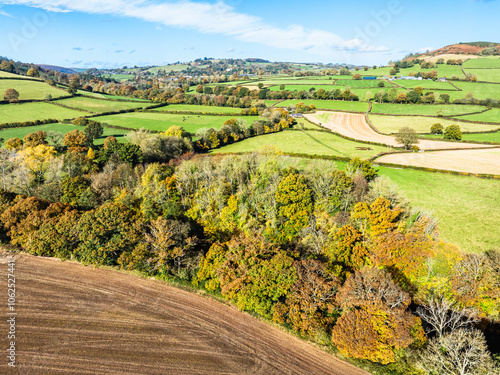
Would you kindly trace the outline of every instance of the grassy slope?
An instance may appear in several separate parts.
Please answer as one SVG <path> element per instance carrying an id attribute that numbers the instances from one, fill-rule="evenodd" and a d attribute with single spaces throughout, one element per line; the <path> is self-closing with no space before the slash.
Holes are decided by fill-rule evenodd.
<path id="1" fill-rule="evenodd" d="M 302 102 L 306 105 L 310 105 L 312 104 L 316 106 L 316 108 L 336 110 L 340 110 L 360 112 L 366 112 L 369 107 L 368 103 L 355 102 L 345 101 L 321 100 L 286 100 L 275 106 L 278 107 L 284 107 L 295 106 L 297 103 Z"/>
<path id="2" fill-rule="evenodd" d="M 49 119 L 56 119 L 60 120 L 68 118 L 74 118 L 84 116 L 88 113 L 65 108 L 47 103 L 39 102 L 35 103 L 16 104 L 0 105 L 0 123 L 6 123 L 19 122 Z"/>
<path id="3" fill-rule="evenodd" d="M 422 87 L 424 90 L 428 89 L 432 90 L 433 89 L 447 90 L 456 91 L 457 89 L 447 82 L 443 82 L 428 80 L 424 80 L 420 81 L 416 80 L 397 80 L 392 82 L 396 84 L 408 88 Z"/>
<path id="4" fill-rule="evenodd" d="M 79 130 L 83 131 L 84 127 L 74 125 L 70 124 L 62 124 L 58 123 L 56 124 L 50 124 L 27 127 L 20 128 L 16 128 L 4 129 L 0 130 L 0 138 L 4 138 L 6 140 L 17 137 L 22 139 L 28 134 L 39 130 L 48 132 L 51 131 L 61 132 L 64 134 L 74 130 Z M 100 138 L 95 140 L 94 144 L 103 144 L 106 136 L 115 136 L 118 140 L 124 135 L 128 133 L 128 131 L 121 130 L 104 127 L 103 132 L 103 136 Z"/>
<path id="5" fill-rule="evenodd" d="M 465 69 L 466 73 L 470 73 L 476 75 L 476 76 L 479 81 L 496 82 L 500 82 L 500 69 L 496 68 L 498 69 Z"/>
<path id="6" fill-rule="evenodd" d="M 116 111 L 120 110 L 136 108 L 141 108 L 147 107 L 150 103 L 134 102 L 127 102 L 109 101 L 89 98 L 83 97 L 76 97 L 72 98 L 59 100 L 56 102 L 58 103 L 75 108 L 86 110 L 97 113 Z"/>
<path id="7" fill-rule="evenodd" d="M 490 133 L 468 134 L 463 134 L 462 140 L 466 141 L 487 142 L 491 142 L 500 143 L 500 131 L 496 131 L 498 132 Z M 426 134 L 425 137 L 428 138 L 438 139 L 442 139 L 443 135 L 434 135 Z M 460 123 L 460 126 L 464 124 Z"/>
<path id="8" fill-rule="evenodd" d="M 370 145 L 347 140 L 332 133 L 315 131 L 285 131 L 277 133 L 250 138 L 240 142 L 212 151 L 216 153 L 227 153 L 250 152 L 257 151 L 264 145 L 274 145 L 283 152 L 308 154 L 315 155 L 329 155 L 345 157 L 355 157 L 368 158 L 374 156 L 379 153 L 387 151 L 386 147 Z M 369 147 L 373 151 L 360 150 L 356 150 L 356 147 Z"/>
<path id="9" fill-rule="evenodd" d="M 489 57 L 484 57 L 477 59 L 471 59 L 467 61 L 463 64 L 463 67 L 468 69 L 471 68 L 500 68 L 500 58 L 497 56 L 493 56 Z"/>
<path id="10" fill-rule="evenodd" d="M 249 124 L 258 119 L 256 116 L 214 116 L 192 115 L 167 114 L 147 112 L 147 113 L 134 112 L 116 115 L 95 117 L 94 120 L 114 125 L 139 129 L 142 128 L 161 131 L 166 131 L 171 125 L 181 126 L 187 131 L 194 133 L 201 128 L 220 128 L 227 119 L 234 118 L 239 118 Z"/>
<path id="11" fill-rule="evenodd" d="M 436 117 L 401 116 L 397 116 L 371 115 L 370 113 L 369 118 L 372 123 L 380 132 L 389 134 L 398 132 L 400 128 L 405 127 L 413 128 L 418 133 L 429 133 L 432 125 L 436 123 L 442 124 L 445 128 L 450 125 L 457 124 L 459 125 L 462 131 L 473 132 L 489 131 L 497 129 L 500 126 L 458 122 Z"/>
<path id="12" fill-rule="evenodd" d="M 335 85 L 340 86 L 348 86 L 351 88 L 378 88 L 379 80 L 356 80 L 350 79 L 352 80 L 339 80 L 335 82 Z M 387 87 L 390 84 L 386 83 Z"/>
<path id="13" fill-rule="evenodd" d="M 223 107 L 211 106 L 195 105 L 183 104 L 174 104 L 170 105 L 153 109 L 153 111 L 164 111 L 168 112 L 183 111 L 195 112 L 200 114 L 205 113 L 213 113 L 220 114 L 218 113 L 231 114 L 241 114 L 242 109 L 240 108 Z"/>
<path id="14" fill-rule="evenodd" d="M 0 78 L 5 78 L 3 77 L 11 78 L 22 79 L 26 79 L 30 78 L 30 77 L 18 75 L 16 74 L 3 71 L 0 70 Z"/>
<path id="15" fill-rule="evenodd" d="M 480 114 L 475 114 L 471 115 L 461 116 L 458 118 L 465 120 L 474 121 L 489 122 L 496 123 L 500 123 L 500 109 L 496 108 L 494 108 L 490 110 Z"/>
<path id="16" fill-rule="evenodd" d="M 418 115 L 428 115 L 435 116 L 440 110 L 444 116 L 448 116 L 483 111 L 487 107 L 468 105 L 422 105 L 402 104 L 374 103 L 372 109 L 371 113 L 399 114 Z"/>
<path id="17" fill-rule="evenodd" d="M 458 245 L 466 252 L 483 252 L 492 248 L 500 248 L 500 233 L 497 226 L 500 221 L 500 181 L 420 171 L 379 167 L 379 174 L 388 176 L 396 183 L 410 200 L 412 206 L 432 211 L 440 223 L 439 227 L 442 238 Z"/>
<path id="18" fill-rule="evenodd" d="M 329 91 L 340 88 L 337 86 L 335 86 L 331 84 L 327 85 L 323 85 L 314 83 L 312 84 L 303 84 L 285 85 L 285 90 L 290 91 L 309 91 L 309 89 L 313 87 L 318 91 L 320 89 L 324 89 L 325 91 Z M 272 91 L 281 91 L 280 86 L 281 85 L 277 85 L 275 86 L 271 86 L 269 89 Z"/>
<path id="19" fill-rule="evenodd" d="M 451 99 L 460 98 L 464 98 L 468 92 L 472 92 L 475 98 L 480 99 L 484 99 L 491 98 L 496 99 L 500 98 L 500 84 L 477 83 L 469 82 L 454 82 L 455 85 L 463 90 L 462 92 L 449 92 Z"/>
<path id="20" fill-rule="evenodd" d="M 19 98 L 21 100 L 41 100 L 45 99 L 48 94 L 55 98 L 63 96 L 70 96 L 67 92 L 53 87 L 45 83 L 28 80 L 18 79 L 20 80 L 0 80 L 0 91 L 2 99 L 4 91 L 12 88 L 18 91 L 20 95 Z"/>

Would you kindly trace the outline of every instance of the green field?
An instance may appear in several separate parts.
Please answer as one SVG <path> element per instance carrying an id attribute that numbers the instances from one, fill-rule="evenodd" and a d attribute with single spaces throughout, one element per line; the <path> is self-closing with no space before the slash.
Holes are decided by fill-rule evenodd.
<path id="1" fill-rule="evenodd" d="M 462 131 L 471 132 L 479 132 L 495 130 L 498 126 L 459 122 L 442 118 L 434 117 L 406 116 L 396 116 L 374 115 L 370 114 L 369 119 L 376 129 L 383 133 L 389 134 L 398 132 L 400 128 L 405 127 L 413 128 L 418 133 L 429 133 L 432 125 L 439 122 L 445 128 L 450 125 L 459 125 Z"/>
<path id="2" fill-rule="evenodd" d="M 152 73 L 157 73 L 160 69 L 165 71 L 168 72 L 172 71 L 176 72 L 184 70 L 189 67 L 189 65 L 181 64 L 173 64 L 171 65 L 155 67 L 146 70 Z"/>
<path id="3" fill-rule="evenodd" d="M 133 74 L 106 74 L 102 77 L 113 79 L 117 81 L 132 81 L 135 79 L 135 75 Z"/>
<path id="4" fill-rule="evenodd" d="M 368 111 L 369 107 L 368 103 L 358 102 L 345 101 L 323 100 L 286 100 L 275 106 L 278 107 L 286 107 L 295 106 L 297 103 L 302 102 L 306 105 L 315 105 L 317 109 L 339 110 L 343 111 L 364 112 Z"/>
<path id="5" fill-rule="evenodd" d="M 463 67 L 467 69 L 472 68 L 500 68 L 500 58 L 497 56 L 494 56 L 490 57 L 484 57 L 476 59 L 471 59 L 467 61 L 463 64 Z"/>
<path id="6" fill-rule="evenodd" d="M 499 143 L 500 145 L 500 131 L 496 131 L 498 132 L 490 133 L 485 133 L 467 134 L 463 134 L 462 140 L 465 141 L 486 142 L 490 142 Z M 426 134 L 425 137 L 428 138 L 438 139 L 442 139 L 444 137 L 441 135 L 434 135 Z M 463 131 L 462 124 L 462 123 L 459 124 L 461 127 Z"/>
<path id="7" fill-rule="evenodd" d="M 7 123 L 31 121 L 37 120 L 52 119 L 62 120 L 64 119 L 75 118 L 88 115 L 88 113 L 80 111 L 69 109 L 51 104 L 42 102 L 38 102 L 34 103 L 14 104 L 0 105 L 0 123 Z"/>
<path id="8" fill-rule="evenodd" d="M 32 77 L 23 76 L 7 72 L 3 71 L 0 70 L 0 78 L 10 78 L 23 79 L 27 79 Z"/>
<path id="9" fill-rule="evenodd" d="M 483 252 L 493 248 L 500 248 L 500 232 L 497 227 L 500 222 L 500 181 L 478 178 L 404 169 L 399 169 L 383 167 L 378 167 L 379 174 L 388 176 L 392 180 L 397 183 L 411 203 L 412 207 L 416 207 L 433 212 L 439 222 L 438 226 L 442 238 L 461 247 L 464 251 L 474 253 Z"/>
<path id="10" fill-rule="evenodd" d="M 148 100 L 136 98 L 126 97 L 121 96 L 104 94 L 96 92 L 91 92 L 80 90 L 79 89 L 77 93 L 81 95 L 93 97 L 101 99 L 118 99 L 132 101 L 145 102 L 149 102 Z"/>
<path id="11" fill-rule="evenodd" d="M 378 83 L 379 85 L 380 80 L 356 80 L 350 79 L 352 80 L 337 80 L 335 83 L 336 86 L 348 86 L 351 88 L 378 88 Z M 384 82 L 386 86 L 391 86 L 388 82 Z"/>
<path id="12" fill-rule="evenodd" d="M 2 101 L 5 90 L 12 88 L 16 90 L 20 93 L 19 100 L 42 100 L 46 98 L 49 94 L 54 98 L 65 96 L 70 96 L 67 92 L 53 87 L 45 83 L 28 80 L 18 79 L 20 80 L 12 80 L 0 80 L 0 93 Z"/>
<path id="13" fill-rule="evenodd" d="M 403 87 L 410 88 L 421 87 L 425 90 L 426 89 L 430 89 L 430 90 L 434 89 L 445 90 L 457 91 L 457 89 L 447 82 L 442 82 L 430 80 L 396 80 L 392 82 Z"/>
<path id="14" fill-rule="evenodd" d="M 289 85 L 285 85 L 285 90 L 288 91 L 308 91 L 312 88 L 313 88 L 317 91 L 321 89 L 323 89 L 326 91 L 331 91 L 338 88 L 332 84 L 328 85 L 324 85 L 318 84 L 313 83 L 308 85 L 300 84 Z M 269 87 L 270 91 L 281 91 L 280 89 L 280 85 L 275 85 L 277 86 L 273 86 Z"/>
<path id="15" fill-rule="evenodd" d="M 242 108 L 221 107 L 213 106 L 194 105 L 184 104 L 174 104 L 161 107 L 153 109 L 151 111 L 169 112 L 195 112 L 201 114 L 205 113 L 224 114 L 230 114 L 241 115 Z"/>
<path id="16" fill-rule="evenodd" d="M 54 131 L 61 132 L 64 134 L 77 129 L 83 131 L 84 127 L 70 124 L 64 124 L 56 123 L 54 124 L 48 124 L 28 127 L 18 128 L 13 128 L 0 130 L 0 138 L 4 138 L 6 140 L 17 137 L 22 139 L 28 134 L 37 131 L 47 131 L 45 132 Z M 106 137 L 109 136 L 115 136 L 118 140 L 128 133 L 129 131 L 104 127 L 103 132 L 103 136 L 95 140 L 94 143 L 95 145 L 103 144 Z"/>
<path id="17" fill-rule="evenodd" d="M 365 144 L 353 141 L 347 140 L 332 133 L 309 130 L 307 131 L 293 131 L 289 130 L 280 132 L 251 138 L 214 150 L 213 153 L 233 153 L 258 151 L 264 145 L 274 145 L 283 152 L 292 153 L 298 153 L 314 155 L 330 155 L 344 157 L 354 157 L 369 158 L 382 152 L 386 152 L 389 148 L 385 147 Z M 356 147 L 369 148 L 373 150 L 357 150 Z"/>
<path id="18" fill-rule="evenodd" d="M 436 116 L 437 112 L 441 112 L 443 116 L 450 116 L 478 112 L 486 109 L 486 107 L 471 105 L 430 105 L 422 104 L 418 105 L 412 104 L 400 104 L 378 103 L 374 103 L 372 107 L 371 113 L 394 114 L 424 115 Z"/>
<path id="19" fill-rule="evenodd" d="M 474 98 L 481 99 L 488 99 L 486 98 L 499 99 L 500 97 L 500 84 L 479 83 L 467 82 L 454 82 L 454 86 L 455 85 L 463 90 L 462 92 L 453 92 L 449 93 L 452 99 L 465 97 L 468 92 L 473 92 Z"/>
<path id="20" fill-rule="evenodd" d="M 466 73 L 470 73 L 476 75 L 478 81 L 495 82 L 500 82 L 500 68 L 498 69 L 465 69 Z"/>
<path id="21" fill-rule="evenodd" d="M 463 116 L 460 116 L 459 119 L 471 121 L 477 121 L 495 123 L 500 123 L 500 109 L 498 108 L 493 108 L 483 113 Z"/>
<path id="22" fill-rule="evenodd" d="M 137 129 L 141 128 L 159 131 L 166 131 L 171 125 L 181 126 L 187 131 L 193 133 L 202 128 L 211 128 L 220 129 L 225 121 L 232 118 L 240 119 L 244 121 L 249 125 L 259 117 L 254 116 L 213 116 L 193 115 L 167 114 L 148 112 L 144 113 L 140 112 L 127 113 L 115 115 L 94 117 L 93 120 L 113 125 Z"/>
<path id="23" fill-rule="evenodd" d="M 96 99 L 84 97 L 74 97 L 72 98 L 64 99 L 56 101 L 56 102 L 73 108 L 85 110 L 97 113 L 109 112 L 129 109 L 138 108 L 145 108 L 153 103 L 141 102 L 126 102 Z"/>

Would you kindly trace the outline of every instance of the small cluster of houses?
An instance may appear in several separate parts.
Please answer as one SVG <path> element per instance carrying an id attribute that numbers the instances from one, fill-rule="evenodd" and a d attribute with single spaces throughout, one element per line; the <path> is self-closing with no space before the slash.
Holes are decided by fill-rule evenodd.
<path id="1" fill-rule="evenodd" d="M 409 76 L 405 76 L 401 75 L 401 77 L 394 77 L 386 76 L 381 78 L 387 80 L 389 81 L 398 80 L 417 80 L 421 81 L 424 79 L 421 77 Z M 439 82 L 447 82 L 446 77 L 443 77 L 438 79 Z M 426 80 L 432 80 L 430 78 Z"/>

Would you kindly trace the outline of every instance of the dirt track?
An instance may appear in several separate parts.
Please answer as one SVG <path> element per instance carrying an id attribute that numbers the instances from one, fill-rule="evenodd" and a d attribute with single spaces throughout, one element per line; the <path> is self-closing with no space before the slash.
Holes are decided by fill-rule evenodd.
<path id="1" fill-rule="evenodd" d="M 355 139 L 383 144 L 395 147 L 402 147 L 396 142 L 395 137 L 380 134 L 373 130 L 367 122 L 364 114 L 359 114 L 325 111 L 319 111 L 314 114 L 307 114 L 303 116 L 310 121 L 345 136 Z M 472 144 L 426 140 L 419 140 L 418 147 L 422 150 L 462 149 L 481 148 L 487 148 L 492 146 L 486 145 Z M 332 114 L 327 124 L 315 117 L 322 114 Z"/>
<path id="2" fill-rule="evenodd" d="M 446 170 L 474 173 L 496 174 L 500 176 L 500 148 L 494 149 L 472 150 L 445 151 L 420 153 L 407 153 L 386 155 L 376 159 L 376 162 L 382 162 L 432 168 Z"/>
<path id="3" fill-rule="evenodd" d="M 315 347 L 231 307 L 208 298 L 172 287 L 160 282 L 110 270 L 96 269 L 78 264 L 22 254 L 16 259 L 17 299 L 17 366 L 15 370 L 8 370 L 5 355 L 0 362 L 0 374 L 80 374 L 190 374 L 306 374 L 361 375 L 367 373 L 320 350 Z M 7 266 L 5 259 L 0 259 L 1 297 L 7 301 Z M 0 344 L 7 349 L 7 320 L 2 318 Z M 6 301 L 2 308 L 2 316 L 6 316 Z"/>

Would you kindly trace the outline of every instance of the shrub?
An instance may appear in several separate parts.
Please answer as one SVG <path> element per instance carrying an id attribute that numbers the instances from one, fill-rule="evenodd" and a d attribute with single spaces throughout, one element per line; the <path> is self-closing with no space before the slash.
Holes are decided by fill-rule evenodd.
<path id="1" fill-rule="evenodd" d="M 444 132 L 444 139 L 459 140 L 463 139 L 462 138 L 462 133 L 460 127 L 457 125 L 451 125 L 447 127 Z"/>
<path id="2" fill-rule="evenodd" d="M 444 127 L 440 123 L 436 123 L 431 126 L 430 131 L 431 134 L 443 134 L 443 131 Z"/>

